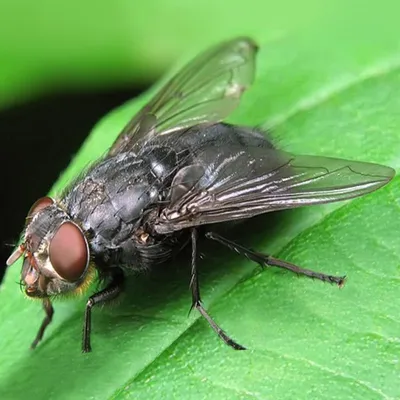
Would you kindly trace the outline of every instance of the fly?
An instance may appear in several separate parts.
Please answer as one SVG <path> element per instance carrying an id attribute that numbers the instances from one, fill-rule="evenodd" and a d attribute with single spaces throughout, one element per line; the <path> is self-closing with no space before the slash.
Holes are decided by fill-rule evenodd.
<path id="1" fill-rule="evenodd" d="M 82 352 L 91 352 L 91 309 L 115 298 L 123 291 L 125 278 L 130 273 L 151 269 L 155 264 L 164 262 L 187 243 L 192 245 L 191 278 L 192 308 L 197 309 L 221 339 L 235 349 L 245 349 L 224 332 L 206 311 L 201 300 L 197 260 L 197 240 L 200 233 L 263 266 L 274 266 L 342 286 L 344 277 L 315 272 L 249 249 L 215 232 L 216 223 L 244 220 L 267 212 L 350 199 L 375 191 L 388 183 L 396 173 L 392 168 L 377 164 L 316 156 L 290 154 L 276 149 L 260 130 L 221 122 L 238 106 L 242 95 L 253 82 L 258 48 L 252 38 L 240 37 L 215 46 L 196 57 L 165 85 L 157 95 L 135 115 L 122 131 L 106 155 L 98 160 L 71 184 L 56 198 L 44 197 L 38 200 L 28 212 L 22 242 L 6 262 L 10 265 L 23 256 L 21 282 L 27 296 L 41 299 L 46 315 L 31 347 L 37 347 L 53 317 L 52 298 L 69 293 L 82 293 L 96 277 L 102 284 L 102 290 L 90 296 L 86 304 L 82 342 Z"/>

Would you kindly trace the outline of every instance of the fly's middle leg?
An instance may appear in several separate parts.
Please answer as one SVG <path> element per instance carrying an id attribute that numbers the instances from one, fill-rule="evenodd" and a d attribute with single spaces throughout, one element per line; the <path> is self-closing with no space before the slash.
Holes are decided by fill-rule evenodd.
<path id="1" fill-rule="evenodd" d="M 217 334 L 225 343 L 231 347 L 236 350 L 244 350 L 246 348 L 237 343 L 226 334 L 218 325 L 212 318 L 205 309 L 202 304 L 200 295 L 197 265 L 197 231 L 194 227 L 191 232 L 192 248 L 192 255 L 191 278 L 190 286 L 192 293 L 192 304 L 191 309 L 196 308 L 200 313 L 207 321 L 212 328 Z"/>

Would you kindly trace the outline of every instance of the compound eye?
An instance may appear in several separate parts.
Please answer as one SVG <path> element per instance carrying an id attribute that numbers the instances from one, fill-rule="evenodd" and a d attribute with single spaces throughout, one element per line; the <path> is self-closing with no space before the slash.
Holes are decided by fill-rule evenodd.
<path id="1" fill-rule="evenodd" d="M 35 214 L 41 210 L 53 204 L 54 204 L 54 200 L 49 197 L 45 196 L 47 197 L 43 197 L 38 200 L 33 204 L 28 213 L 28 218 L 32 217 Z"/>
<path id="2" fill-rule="evenodd" d="M 70 222 L 64 222 L 58 229 L 50 243 L 49 252 L 50 261 L 55 271 L 64 279 L 70 282 L 74 282 L 80 279 L 86 270 L 89 260 L 89 256 L 86 238 L 78 226 Z"/>

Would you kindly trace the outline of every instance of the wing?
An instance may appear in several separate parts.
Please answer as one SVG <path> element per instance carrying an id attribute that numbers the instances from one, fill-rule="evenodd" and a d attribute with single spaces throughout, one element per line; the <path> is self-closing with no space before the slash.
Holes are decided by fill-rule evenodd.
<path id="1" fill-rule="evenodd" d="M 163 210 L 155 226 L 156 231 L 161 234 L 200 225 L 247 218 L 263 213 L 309 205 L 327 203 L 354 198 L 371 192 L 388 183 L 396 173 L 392 168 L 376 164 L 316 156 L 300 156 L 269 149 L 252 148 L 250 152 L 238 150 L 234 156 L 229 157 L 225 154 L 218 156 L 203 169 L 203 163 L 183 168 L 174 179 L 171 194 L 171 204 Z"/>
<path id="2" fill-rule="evenodd" d="M 151 101 L 141 109 L 135 117 L 130 121 L 117 138 L 109 152 L 110 156 L 128 150 L 141 140 L 149 138 L 156 134 L 167 134 L 198 124 L 206 123 L 211 124 L 219 122 L 228 116 L 238 105 L 242 94 L 253 82 L 255 71 L 255 58 L 258 48 L 254 41 L 246 37 L 240 37 L 215 46 L 196 57 L 171 79 Z"/>

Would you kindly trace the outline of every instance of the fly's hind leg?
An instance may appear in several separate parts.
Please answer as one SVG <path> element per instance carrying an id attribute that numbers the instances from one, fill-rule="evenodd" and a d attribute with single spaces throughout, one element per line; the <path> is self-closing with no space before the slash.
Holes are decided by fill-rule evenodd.
<path id="1" fill-rule="evenodd" d="M 246 257 L 262 266 L 273 266 L 289 270 L 300 275 L 303 275 L 314 279 L 318 279 L 322 281 L 336 284 L 340 287 L 344 286 L 346 276 L 335 276 L 329 275 L 303 268 L 271 256 L 256 252 L 246 248 L 215 233 L 211 232 L 208 232 L 204 235 L 209 239 L 214 240 L 224 245 L 230 249 Z"/>
<path id="2" fill-rule="evenodd" d="M 217 324 L 208 313 L 205 309 L 202 304 L 200 295 L 198 275 L 197 266 L 197 231 L 194 227 L 191 232 L 192 248 L 192 255 L 191 278 L 190 286 L 192 293 L 192 304 L 191 309 L 196 308 L 200 313 L 207 321 L 212 328 L 217 334 L 225 343 L 231 347 L 236 350 L 244 350 L 246 348 L 237 343 L 226 334 Z"/>

